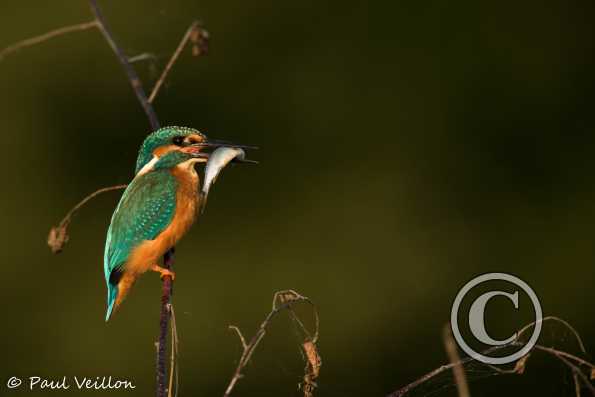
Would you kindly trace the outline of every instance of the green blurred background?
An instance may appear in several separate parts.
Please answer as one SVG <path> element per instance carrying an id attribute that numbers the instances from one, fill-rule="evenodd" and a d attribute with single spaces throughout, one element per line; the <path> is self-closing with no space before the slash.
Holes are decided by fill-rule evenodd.
<path id="1" fill-rule="evenodd" d="M 177 249 L 174 300 L 180 337 L 180 395 L 221 396 L 240 354 L 239 342 L 226 326 L 236 324 L 250 336 L 268 311 L 273 291 L 292 288 L 312 298 L 320 308 L 322 368 L 317 396 L 382 396 L 447 361 L 440 336 L 455 295 L 466 281 L 486 271 L 508 271 L 527 281 L 538 293 L 545 314 L 561 316 L 575 326 L 591 351 L 595 349 L 594 282 L 595 172 L 595 35 L 593 2 L 351 1 L 105 1 L 100 2 L 119 42 L 129 55 L 151 51 L 158 60 L 135 64 L 146 86 L 151 86 L 192 19 L 201 19 L 212 35 L 210 55 L 201 59 L 184 52 L 154 105 L 163 124 L 190 125 L 214 137 L 259 145 L 260 166 L 227 168 L 212 192 L 206 213 Z M 135 391 L 110 391 L 109 395 L 153 395 L 154 343 L 158 329 L 160 283 L 156 274 L 145 275 L 113 320 L 106 325 L 102 256 L 106 229 L 120 193 L 108 193 L 92 201 L 74 220 L 66 252 L 54 257 L 45 244 L 47 232 L 82 197 L 99 187 L 130 181 L 138 147 L 150 128 L 115 57 L 99 33 L 92 30 L 64 36 L 18 53 L 0 62 L 0 117 L 3 131 L 2 258 L 1 395 L 28 395 L 32 392 L 7 390 L 4 385 L 9 376 L 112 376 L 133 380 Z M 239 396 L 297 395 L 304 365 L 289 320 L 279 317 L 255 355 L 235 393 Z M 0 6 L 0 47 L 54 28 L 92 19 L 86 2 L 3 0 Z M 470 385 L 475 395 L 574 395 L 571 376 L 548 357 L 538 356 L 523 377 L 493 377 Z M 495 303 L 488 325 L 502 338 L 531 318 L 512 311 L 509 302 Z M 107 392 L 79 392 L 70 388 L 69 395 L 103 395 Z M 559 335 L 546 330 L 545 338 Z M 454 388 L 439 391 L 454 395 Z"/>

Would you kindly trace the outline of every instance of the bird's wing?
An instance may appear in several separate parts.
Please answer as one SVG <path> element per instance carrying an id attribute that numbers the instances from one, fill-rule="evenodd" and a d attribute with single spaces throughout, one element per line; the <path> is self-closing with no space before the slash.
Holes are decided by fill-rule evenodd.
<path id="1" fill-rule="evenodd" d="M 174 176 L 166 170 L 160 170 L 146 173 L 135 178 L 126 189 L 113 215 L 107 235 L 104 257 L 104 271 L 106 280 L 109 284 L 112 272 L 120 273 L 132 250 L 143 241 L 155 239 L 171 222 L 175 213 L 177 182 Z"/>

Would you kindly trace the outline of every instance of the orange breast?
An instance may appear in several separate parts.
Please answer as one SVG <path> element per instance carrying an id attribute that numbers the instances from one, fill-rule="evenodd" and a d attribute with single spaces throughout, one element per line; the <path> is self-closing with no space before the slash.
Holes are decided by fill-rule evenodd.
<path id="1" fill-rule="evenodd" d="M 196 218 L 199 197 L 198 192 L 198 176 L 192 167 L 184 168 L 176 167 L 172 171 L 178 182 L 178 187 L 176 197 L 176 210 L 171 223 L 155 240 L 149 240 L 142 243 L 132 252 L 130 257 L 126 266 L 126 271 L 138 275 L 147 271 L 152 265 L 157 264 L 160 258 L 184 236 Z"/>

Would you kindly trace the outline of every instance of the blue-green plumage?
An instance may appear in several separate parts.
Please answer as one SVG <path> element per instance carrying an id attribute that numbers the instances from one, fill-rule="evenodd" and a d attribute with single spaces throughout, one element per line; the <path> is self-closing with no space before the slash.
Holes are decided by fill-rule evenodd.
<path id="1" fill-rule="evenodd" d="M 148 136 L 140 147 L 137 159 L 135 173 L 138 173 L 153 157 L 154 150 L 163 145 L 170 143 L 172 143 L 174 138 L 192 135 L 197 135 L 203 137 L 205 135 L 194 129 L 186 127 L 164 127 L 152 133 Z"/>
<path id="2" fill-rule="evenodd" d="M 107 306 L 106 321 L 111 317 L 118 294 L 118 282 L 125 269 L 126 262 L 135 248 L 145 240 L 154 240 L 171 222 L 175 212 L 177 183 L 176 179 L 170 172 L 171 168 L 191 158 L 192 154 L 176 151 L 168 152 L 161 157 L 145 172 L 141 172 L 155 157 L 154 153 L 156 149 L 166 146 L 178 145 L 176 139 L 183 139 L 189 136 L 197 136 L 204 140 L 204 135 L 194 129 L 183 127 L 165 127 L 150 134 L 144 141 L 139 150 L 136 165 L 136 176 L 124 192 L 111 220 L 107 235 L 104 256 L 104 273 L 107 286 Z"/>
<path id="3" fill-rule="evenodd" d="M 137 159 L 135 177 L 124 192 L 114 213 L 108 230 L 104 255 L 104 274 L 108 289 L 106 322 L 120 304 L 139 275 L 149 270 L 157 271 L 163 276 L 173 277 L 174 273 L 158 265 L 159 258 L 185 234 L 194 220 L 198 203 L 198 188 L 199 178 L 193 164 L 207 161 L 208 155 L 200 152 L 207 145 L 216 147 L 224 144 L 208 140 L 203 134 L 196 130 L 184 127 L 165 127 L 150 134 L 144 141 L 140 148 Z"/>
<path id="4" fill-rule="evenodd" d="M 159 169 L 157 164 L 156 170 L 136 177 L 125 191 L 113 215 L 108 231 L 104 257 L 104 271 L 108 289 L 108 308 L 105 321 L 110 317 L 117 294 L 119 275 L 124 269 L 123 267 L 133 249 L 145 240 L 153 240 L 169 225 L 175 212 L 177 183 L 175 177 L 165 168 Z"/>

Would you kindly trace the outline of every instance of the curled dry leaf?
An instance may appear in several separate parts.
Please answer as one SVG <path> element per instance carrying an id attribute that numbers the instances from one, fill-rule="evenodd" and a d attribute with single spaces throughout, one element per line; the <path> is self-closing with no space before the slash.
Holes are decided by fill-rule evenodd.
<path id="1" fill-rule="evenodd" d="M 305 369 L 304 382 L 303 380 L 302 388 L 304 393 L 304 397 L 313 397 L 313 393 L 317 385 L 315 381 L 318 376 L 319 376 L 321 364 L 321 359 L 315 344 L 312 340 L 306 340 L 302 345 L 307 361 Z"/>
<path id="2" fill-rule="evenodd" d="M 209 35 L 208 31 L 198 25 L 192 32 L 190 36 L 190 40 L 192 43 L 192 56 L 198 56 L 203 55 L 208 53 L 208 49 Z"/>
<path id="3" fill-rule="evenodd" d="M 283 304 L 295 301 L 299 301 L 304 299 L 304 297 L 295 291 L 291 290 L 286 290 L 282 291 L 278 291 L 275 295 L 274 297 L 273 304 L 274 304 L 273 309 L 275 309 L 277 300 L 279 301 L 279 303 Z"/>
<path id="4" fill-rule="evenodd" d="M 124 189 L 128 185 L 116 185 L 99 189 L 87 196 L 72 208 L 58 225 L 51 228 L 47 240 L 48 245 L 53 253 L 56 254 L 61 252 L 66 244 L 69 240 L 67 229 L 72 219 L 73 215 L 82 208 L 85 204 L 98 195 L 106 192 Z"/>
<path id="5" fill-rule="evenodd" d="M 302 346 L 305 353 L 307 359 L 307 363 L 312 379 L 318 378 L 320 371 L 321 363 L 321 359 L 317 349 L 315 343 L 311 341 L 305 341 Z"/>
<path id="6" fill-rule="evenodd" d="M 530 353 L 528 353 L 528 354 L 519 359 L 516 363 L 514 368 L 514 372 L 520 375 L 521 374 L 525 373 L 526 363 L 530 355 Z"/>
<path id="7" fill-rule="evenodd" d="M 67 224 L 60 224 L 62 225 L 52 227 L 49 233 L 47 242 L 53 254 L 57 254 L 61 252 L 68 241 L 69 240 L 69 236 L 67 232 Z"/>

